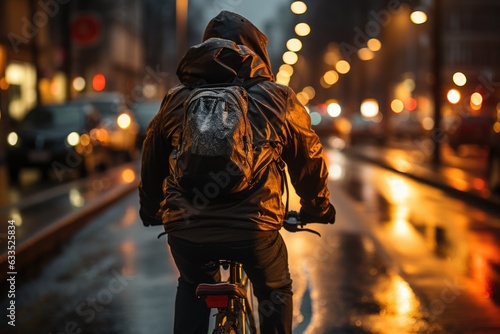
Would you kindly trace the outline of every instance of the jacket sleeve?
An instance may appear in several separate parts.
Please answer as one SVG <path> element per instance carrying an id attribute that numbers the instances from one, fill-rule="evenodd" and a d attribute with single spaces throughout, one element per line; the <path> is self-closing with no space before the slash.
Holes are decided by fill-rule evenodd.
<path id="1" fill-rule="evenodd" d="M 309 221 L 333 223 L 335 219 L 335 210 L 329 199 L 330 195 L 328 188 L 328 170 L 324 156 L 323 148 L 319 138 L 316 133 L 312 130 L 310 117 L 303 105 L 299 102 L 293 90 L 288 88 L 287 108 L 286 115 L 285 130 L 287 139 L 282 155 L 287 165 L 292 184 L 297 194 L 300 198 L 302 221 L 307 216 Z"/>
<path id="2" fill-rule="evenodd" d="M 139 185 L 139 192 L 140 208 L 139 213 L 143 223 L 146 226 L 162 224 L 161 213 L 161 203 L 164 199 L 163 188 L 163 183 L 169 173 L 168 158 L 172 150 L 171 144 L 167 139 L 163 132 L 163 120 L 167 98 L 165 98 L 159 112 L 148 125 L 146 137 L 143 143 L 142 159 L 141 166 L 141 181 Z"/>

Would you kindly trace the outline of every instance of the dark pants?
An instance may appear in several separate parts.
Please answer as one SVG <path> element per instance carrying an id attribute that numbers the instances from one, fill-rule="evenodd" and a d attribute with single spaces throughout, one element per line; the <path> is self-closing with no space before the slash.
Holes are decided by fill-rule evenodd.
<path id="1" fill-rule="evenodd" d="M 210 311 L 203 300 L 197 298 L 195 292 L 197 285 L 201 283 L 214 283 L 220 280 L 219 267 L 206 267 L 207 263 L 221 259 L 236 260 L 242 263 L 244 269 L 253 285 L 255 295 L 259 302 L 259 310 L 260 332 L 266 334 L 283 333 L 290 334 L 292 330 L 292 294 L 287 252 L 285 244 L 280 234 L 276 231 L 266 237 L 250 240 L 226 243 L 195 244 L 169 235 L 168 240 L 173 258 L 180 272 L 176 297 L 174 333 L 179 334 L 206 334 L 208 330 Z"/>

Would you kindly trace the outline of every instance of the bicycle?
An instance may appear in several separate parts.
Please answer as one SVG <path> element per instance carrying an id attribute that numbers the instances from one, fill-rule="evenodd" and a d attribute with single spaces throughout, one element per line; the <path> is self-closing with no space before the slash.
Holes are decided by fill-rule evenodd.
<path id="1" fill-rule="evenodd" d="M 251 284 L 242 267 L 242 264 L 236 261 L 220 259 L 218 264 L 225 270 L 229 270 L 229 276 L 227 281 L 213 284 L 202 283 L 197 286 L 196 293 L 197 297 L 205 299 L 207 307 L 212 309 L 216 309 L 215 320 L 215 327 L 212 334 L 257 334 L 257 325 L 250 300 L 249 293 L 251 290 Z M 295 211 L 288 211 L 283 225 L 286 230 L 293 233 L 301 231 L 311 232 L 320 236 L 318 232 L 310 229 L 304 228 L 304 224 L 301 223 L 299 213 Z"/>

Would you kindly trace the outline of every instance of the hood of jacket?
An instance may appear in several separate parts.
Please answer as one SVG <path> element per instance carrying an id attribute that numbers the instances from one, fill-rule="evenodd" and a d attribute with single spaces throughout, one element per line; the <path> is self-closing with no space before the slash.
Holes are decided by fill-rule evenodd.
<path id="1" fill-rule="evenodd" d="M 177 69 L 177 74 L 182 84 L 189 85 L 194 85 L 227 82 L 232 82 L 238 77 L 244 80 L 263 78 L 267 80 L 274 80 L 266 47 L 268 39 L 261 31 L 245 18 L 238 14 L 227 11 L 223 11 L 210 21 L 205 30 L 202 43 L 191 47 L 182 58 Z"/>

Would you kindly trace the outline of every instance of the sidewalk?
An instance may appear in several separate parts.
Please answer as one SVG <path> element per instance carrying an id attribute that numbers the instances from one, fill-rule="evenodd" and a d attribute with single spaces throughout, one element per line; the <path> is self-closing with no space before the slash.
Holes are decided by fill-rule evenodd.
<path id="1" fill-rule="evenodd" d="M 16 269 L 27 271 L 24 276 L 28 276 L 39 268 L 48 257 L 47 255 L 52 254 L 58 250 L 71 235 L 83 227 L 91 217 L 129 193 L 137 189 L 139 165 L 137 161 L 113 168 L 101 174 L 96 174 L 89 177 L 55 187 L 22 199 L 16 203 L 0 207 L 0 216 L 4 222 L 15 220 L 15 254 Z M 0 267 L 4 269 L 7 265 L 7 247 L 3 247 L 0 252 Z M 0 242 L 6 245 L 7 234 L 0 236 Z M 8 271 L 3 269 L 0 274 L 2 280 Z"/>
<path id="2" fill-rule="evenodd" d="M 393 141 L 383 146 L 379 146 L 371 144 L 364 144 L 351 146 L 345 149 L 346 154 L 355 158 L 362 159 L 407 176 L 420 182 L 428 184 L 448 192 L 460 198 L 481 206 L 498 211 L 500 207 L 500 195 L 491 193 L 487 186 L 487 182 L 485 178 L 486 172 L 485 157 L 483 153 L 478 151 L 466 151 L 463 156 L 458 155 L 451 151 L 447 146 L 443 146 L 441 152 L 441 165 L 433 165 L 431 153 L 422 143 L 406 141 L 397 142 Z"/>

